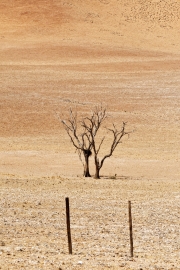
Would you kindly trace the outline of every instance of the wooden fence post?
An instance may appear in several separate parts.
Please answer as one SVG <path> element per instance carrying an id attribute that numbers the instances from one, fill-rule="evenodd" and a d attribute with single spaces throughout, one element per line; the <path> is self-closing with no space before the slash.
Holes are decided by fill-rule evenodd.
<path id="1" fill-rule="evenodd" d="M 133 235 L 132 224 L 132 220 L 131 205 L 131 201 L 128 201 L 129 215 L 129 224 L 130 238 L 130 252 L 132 258 L 133 256 Z"/>
<path id="2" fill-rule="evenodd" d="M 70 220 L 70 213 L 69 202 L 69 198 L 67 198 L 65 199 L 66 203 L 66 216 L 67 230 L 68 242 L 69 254 L 72 254 L 72 246 L 71 235 Z"/>

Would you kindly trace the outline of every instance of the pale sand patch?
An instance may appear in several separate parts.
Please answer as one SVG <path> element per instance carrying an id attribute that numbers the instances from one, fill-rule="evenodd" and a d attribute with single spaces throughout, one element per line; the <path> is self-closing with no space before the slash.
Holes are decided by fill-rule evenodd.
<path id="1" fill-rule="evenodd" d="M 179 243 L 180 238 L 179 229 L 179 208 L 180 198 L 179 194 L 180 182 L 176 180 L 152 180 L 122 177 L 112 180 L 107 178 L 98 180 L 78 178 L 46 177 L 18 179 L 11 176 L 1 178 L 1 218 L 0 253 L 2 269 L 60 269 L 105 269 L 141 269 L 179 269 Z M 65 199 L 68 195 L 70 199 L 73 251 L 73 256 L 68 255 L 65 214 Z M 128 200 L 132 200 L 134 247 L 134 260 L 130 258 L 128 223 Z"/>

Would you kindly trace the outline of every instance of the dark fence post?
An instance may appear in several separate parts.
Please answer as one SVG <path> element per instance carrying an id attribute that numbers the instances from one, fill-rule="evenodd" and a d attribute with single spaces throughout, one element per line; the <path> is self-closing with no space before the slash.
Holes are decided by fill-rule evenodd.
<path id="1" fill-rule="evenodd" d="M 129 224 L 130 238 L 130 252 L 132 258 L 133 256 L 133 235 L 132 224 L 132 220 L 131 205 L 131 201 L 128 201 L 129 215 Z"/>
<path id="2" fill-rule="evenodd" d="M 66 216 L 67 230 L 68 242 L 69 254 L 72 254 L 72 246 L 71 235 L 70 220 L 70 213 L 69 202 L 69 198 L 67 198 L 65 199 L 66 203 Z"/>

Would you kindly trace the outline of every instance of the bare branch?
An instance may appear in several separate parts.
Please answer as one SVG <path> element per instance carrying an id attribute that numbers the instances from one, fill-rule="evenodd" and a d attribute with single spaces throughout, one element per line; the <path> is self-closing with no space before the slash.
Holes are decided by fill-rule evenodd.
<path id="1" fill-rule="evenodd" d="M 77 120 L 77 112 L 73 112 L 73 111 L 70 107 L 69 114 L 67 120 L 60 120 L 63 125 L 65 130 L 69 137 L 71 142 L 76 149 L 77 152 L 80 160 L 82 162 L 84 169 L 84 176 L 86 177 L 90 177 L 89 168 L 89 158 L 92 152 L 91 153 L 92 146 L 91 137 L 88 130 L 85 121 L 83 120 L 79 123 Z M 84 157 L 82 161 L 82 152 Z"/>
<path id="2" fill-rule="evenodd" d="M 124 122 L 123 121 L 123 125 L 120 131 L 119 132 L 114 123 L 113 125 L 113 129 L 110 129 L 108 128 L 109 131 L 113 133 L 113 139 L 110 149 L 109 154 L 105 155 L 102 159 L 99 165 L 99 168 L 102 168 L 104 162 L 106 158 L 109 158 L 113 153 L 119 143 L 121 143 L 121 139 L 126 135 L 129 135 L 130 132 L 125 132 L 126 123 Z"/>
<path id="3" fill-rule="evenodd" d="M 96 154 L 98 154 L 104 141 L 105 137 L 105 135 L 102 139 L 96 152 L 98 153 Z"/>
<path id="4" fill-rule="evenodd" d="M 85 168 L 85 163 L 83 162 L 82 155 L 82 151 L 79 149 L 77 149 L 78 154 L 79 158 L 79 159 L 81 162 L 84 168 Z"/>

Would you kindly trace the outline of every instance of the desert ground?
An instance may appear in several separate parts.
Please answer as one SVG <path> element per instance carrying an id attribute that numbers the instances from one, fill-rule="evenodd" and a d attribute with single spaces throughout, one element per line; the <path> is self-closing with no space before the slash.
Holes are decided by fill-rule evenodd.
<path id="1" fill-rule="evenodd" d="M 22 0 L 8 1 L 2 0 L 0 4 L 0 113 L 1 117 L 0 138 L 0 202 L 1 206 L 0 219 L 0 269 L 43 269 L 123 269 L 127 270 L 162 269 L 175 270 L 180 268 L 180 234 L 179 230 L 180 210 L 180 33 L 180 2 L 171 0 L 162 1 L 158 0 L 145 1 L 137 0 L 128 1 L 109 0 L 45 1 Z M 84 178 L 82 165 L 59 119 L 67 118 L 70 107 L 77 111 L 79 118 L 90 113 L 94 107 L 101 104 L 106 107 L 109 115 L 104 126 L 111 127 L 113 122 L 120 127 L 123 121 L 127 122 L 127 130 L 131 132 L 130 136 L 123 139 L 111 158 L 106 161 L 100 173 L 102 179 Z M 65 200 L 67 196 L 70 200 L 73 255 L 68 254 L 65 211 Z M 128 203 L 129 199 L 132 203 L 134 247 L 134 258 L 130 257 L 128 218 Z M 99 157 L 101 157 L 109 151 L 111 135 L 102 127 L 102 135 L 107 135 Z M 93 157 L 90 157 L 90 171 L 93 177 L 95 171 Z"/>

